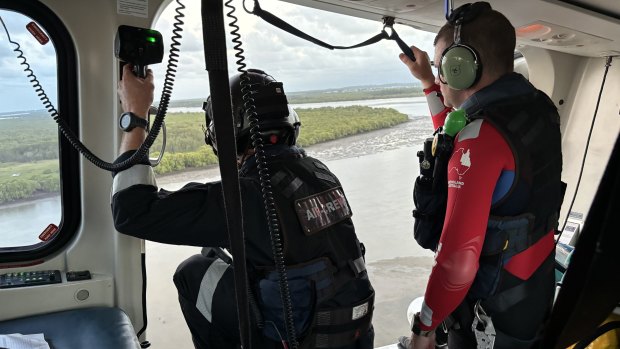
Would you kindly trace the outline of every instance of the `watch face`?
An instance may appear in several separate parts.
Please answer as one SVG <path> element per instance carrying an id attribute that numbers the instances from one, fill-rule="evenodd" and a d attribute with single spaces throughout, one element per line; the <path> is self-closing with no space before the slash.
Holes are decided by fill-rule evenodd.
<path id="1" fill-rule="evenodd" d="M 120 119 L 119 122 L 121 129 L 126 129 L 130 126 L 131 120 L 131 115 L 129 114 L 124 114 L 126 113 L 122 114 Z"/>

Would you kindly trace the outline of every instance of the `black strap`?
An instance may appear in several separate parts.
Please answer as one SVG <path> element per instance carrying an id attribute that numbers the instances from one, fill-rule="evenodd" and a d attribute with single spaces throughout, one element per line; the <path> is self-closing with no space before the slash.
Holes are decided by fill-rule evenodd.
<path id="1" fill-rule="evenodd" d="M 320 310 L 317 312 L 311 335 L 306 339 L 313 342 L 312 348 L 334 348 L 343 347 L 354 343 L 370 329 L 373 311 L 374 311 L 374 292 L 367 298 L 351 306 L 334 309 L 324 310 Z M 336 328 L 341 330 L 334 330 Z"/>
<path id="2" fill-rule="evenodd" d="M 544 272 L 540 272 L 540 269 L 553 269 L 554 258 L 547 258 L 539 267 L 539 268 L 530 279 L 521 283 L 518 285 L 502 291 L 481 302 L 482 308 L 492 315 L 492 314 L 501 313 L 516 305 L 533 293 L 540 289 L 541 284 L 547 283 L 548 273 Z"/>
<path id="3" fill-rule="evenodd" d="M 218 154 L 227 224 L 231 251 L 235 258 L 233 264 L 235 287 L 240 333 L 240 341 L 243 348 L 251 348 L 251 328 L 246 265 L 241 199 L 236 155 L 236 147 L 232 114 L 230 91 L 226 55 L 226 43 L 223 14 L 223 4 L 219 1 L 212 1 L 202 0 L 202 11 L 203 37 L 206 67 L 209 72 L 209 78 L 217 140 L 219 147 Z"/>
<path id="4" fill-rule="evenodd" d="M 330 268 L 330 270 L 333 274 L 331 284 L 327 287 L 316 290 L 317 302 L 318 304 L 332 297 L 345 284 L 352 280 L 352 278 L 362 278 L 367 277 L 363 274 L 366 270 L 363 254 L 358 259 L 352 260 L 344 261 L 336 265 L 336 268 Z"/>
<path id="5" fill-rule="evenodd" d="M 525 299 L 530 294 L 541 286 L 536 282 L 525 282 L 501 292 L 482 302 L 483 309 L 492 311 L 494 313 L 500 313 L 505 311 Z"/>
<path id="6" fill-rule="evenodd" d="M 337 49 L 352 49 L 367 46 L 378 42 L 384 39 L 396 41 L 401 50 L 411 59 L 415 62 L 415 57 L 409 46 L 401 39 L 393 28 L 394 18 L 392 17 L 384 17 L 384 28 L 380 33 L 360 43 L 349 46 L 335 46 L 324 42 L 318 39 L 313 37 L 298 29 L 271 13 L 262 9 L 259 4 L 258 0 L 254 0 L 254 11 L 246 11 L 257 16 L 276 27 L 298 37 L 311 42 L 322 47 L 332 50 Z M 392 33 L 388 34 L 384 29 L 388 27 L 391 29 Z"/>
<path id="7" fill-rule="evenodd" d="M 315 326 L 335 326 L 351 324 L 354 321 L 371 316 L 374 308 L 374 292 L 367 298 L 351 306 L 333 309 L 323 310 L 319 310 L 316 315 L 316 319 Z"/>

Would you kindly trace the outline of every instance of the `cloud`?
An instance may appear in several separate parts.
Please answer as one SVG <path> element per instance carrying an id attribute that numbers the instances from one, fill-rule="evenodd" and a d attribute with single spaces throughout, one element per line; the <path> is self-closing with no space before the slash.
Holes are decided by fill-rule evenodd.
<path id="1" fill-rule="evenodd" d="M 395 42 L 385 40 L 368 47 L 349 50 L 330 50 L 316 45 L 276 28 L 254 15 L 246 13 L 239 5 L 234 15 L 238 18 L 239 33 L 242 39 L 245 61 L 248 66 L 263 69 L 284 83 L 287 92 L 359 85 L 415 82 L 398 57 L 400 51 Z M 383 26 L 381 22 L 332 13 L 274 0 L 261 0 L 261 7 L 315 37 L 332 45 L 346 46 L 359 43 L 379 33 Z M 205 98 L 209 93 L 208 74 L 205 68 L 199 1 L 186 1 L 186 5 L 179 60 L 171 99 Z M 48 93 L 55 95 L 57 69 L 54 49 L 51 44 L 41 46 L 24 27 L 30 20 L 26 17 L 5 11 L 0 11 L 14 41 L 19 41 L 28 61 Z M 4 32 L 0 29 L 0 63 L 5 68 L 0 71 L 0 80 L 4 89 L 22 86 L 24 90 L 14 88 L 24 94 L 30 84 Z M 151 66 L 155 74 L 157 100 L 160 96 L 166 71 L 173 27 L 176 3 L 172 1 L 157 21 L 155 28 L 163 34 L 165 46 L 165 55 L 163 63 Z M 432 42 L 434 34 L 427 33 L 402 25 L 396 25 L 396 30 L 406 43 L 416 45 L 432 54 Z M 229 32 L 233 29 L 227 26 L 229 72 L 233 74 L 237 70 L 235 53 Z M 232 20 L 226 17 L 226 24 Z M 20 99 L 9 97 L 12 101 Z"/>
<path id="2" fill-rule="evenodd" d="M 368 47 L 349 50 L 330 50 L 316 45 L 276 28 L 254 15 L 248 14 L 240 6 L 234 14 L 238 18 L 246 65 L 263 69 L 285 84 L 287 91 L 319 89 L 357 85 L 415 82 L 398 58 L 400 50 L 395 42 L 386 40 Z M 312 36 L 330 44 L 346 46 L 359 43 L 379 33 L 383 26 L 381 22 L 332 13 L 278 1 L 261 0 L 261 7 L 279 17 Z M 205 69 L 198 1 L 187 5 L 180 63 L 172 99 L 201 98 L 208 89 L 208 75 Z M 407 44 L 414 44 L 432 54 L 432 42 L 434 35 L 401 25 L 395 25 L 396 30 Z M 156 27 L 166 38 L 172 27 L 174 1 L 164 12 Z M 236 69 L 234 51 L 229 42 L 229 71 L 231 75 Z M 164 64 L 153 68 L 159 84 L 163 82 Z M 186 83 L 197 88 L 183 87 Z M 226 27 L 228 33 L 232 28 Z"/>
<path id="3" fill-rule="evenodd" d="M 54 105 L 57 105 L 57 66 L 55 49 L 51 43 L 42 46 L 26 29 L 26 25 L 32 20 L 24 16 L 7 11 L 0 11 L 0 15 L 8 29 L 12 41 L 19 43 L 21 50 L 34 74 Z M 9 42 L 7 35 L 2 26 L 0 26 L 0 66 L 4 68 L 0 70 L 0 80 L 2 89 L 0 110 L 19 110 L 42 109 L 43 107 L 33 87 L 27 73 L 23 70 L 27 67 L 22 64 L 23 61 L 14 50 L 16 46 Z"/>

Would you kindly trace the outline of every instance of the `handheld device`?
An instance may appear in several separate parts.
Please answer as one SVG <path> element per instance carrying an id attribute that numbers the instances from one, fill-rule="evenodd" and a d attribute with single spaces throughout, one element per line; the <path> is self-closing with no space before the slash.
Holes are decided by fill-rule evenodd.
<path id="1" fill-rule="evenodd" d="M 146 78 L 146 70 L 148 65 L 162 62 L 164 53 L 163 40 L 161 33 L 155 30 L 124 25 L 120 25 L 117 31 L 115 39 L 115 54 L 116 58 L 123 62 L 132 64 L 134 74 L 139 77 Z"/>
<path id="2" fill-rule="evenodd" d="M 424 182 L 427 181 L 431 183 L 433 179 L 433 175 L 435 160 L 435 158 L 432 153 L 432 148 L 433 138 L 427 138 L 424 143 L 423 151 L 418 151 L 417 155 L 419 159 L 420 171 L 420 180 Z"/>

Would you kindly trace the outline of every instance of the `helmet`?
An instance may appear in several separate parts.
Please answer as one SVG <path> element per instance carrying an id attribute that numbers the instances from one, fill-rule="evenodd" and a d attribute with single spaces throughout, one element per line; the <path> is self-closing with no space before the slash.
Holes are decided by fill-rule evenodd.
<path id="1" fill-rule="evenodd" d="M 250 145 L 250 117 L 255 114 L 260 135 L 265 143 L 274 144 L 281 143 L 292 145 L 296 143 L 301 123 L 297 114 L 288 104 L 283 88 L 283 84 L 261 70 L 255 69 L 248 69 L 246 73 L 237 74 L 231 77 L 229 81 L 231 91 L 232 111 L 234 120 L 237 151 L 241 155 Z M 205 132 L 205 142 L 211 146 L 217 155 L 217 150 L 212 103 L 210 95 L 204 105 L 206 127 Z M 252 103 L 255 108 L 253 113 L 246 110 Z"/>

